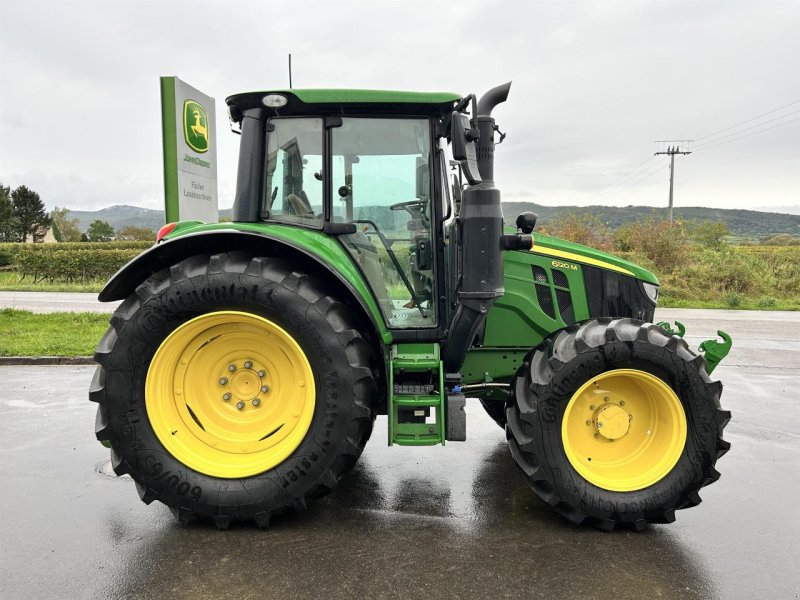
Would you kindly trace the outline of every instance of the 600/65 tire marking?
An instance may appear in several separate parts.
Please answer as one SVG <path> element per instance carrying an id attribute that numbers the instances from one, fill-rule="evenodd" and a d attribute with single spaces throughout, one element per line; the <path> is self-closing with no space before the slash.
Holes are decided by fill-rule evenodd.
<path id="1" fill-rule="evenodd" d="M 202 495 L 202 490 L 200 486 L 191 486 L 187 481 L 180 481 L 180 476 L 176 474 L 172 474 L 169 470 L 165 471 L 163 466 L 160 462 L 155 462 L 155 458 L 149 454 L 145 459 L 144 463 L 149 473 L 157 482 L 165 479 L 169 487 L 176 488 L 179 495 L 183 496 L 190 495 L 195 501 L 199 500 Z"/>

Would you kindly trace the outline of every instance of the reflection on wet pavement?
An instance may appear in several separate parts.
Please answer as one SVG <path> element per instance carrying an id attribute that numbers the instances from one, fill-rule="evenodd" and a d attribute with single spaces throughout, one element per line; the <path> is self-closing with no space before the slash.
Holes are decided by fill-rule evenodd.
<path id="1" fill-rule="evenodd" d="M 705 503 L 691 511 L 681 511 L 672 526 L 654 526 L 642 534 L 622 530 L 611 534 L 570 525 L 534 496 L 517 472 L 505 446 L 504 435 L 476 403 L 468 405 L 469 441 L 430 448 L 386 447 L 385 419 L 380 419 L 360 463 L 333 494 L 311 505 L 307 514 L 277 517 L 266 531 L 237 523 L 224 533 L 205 522 L 180 527 L 163 505 L 142 505 L 129 478 L 108 478 L 107 453 L 89 437 L 94 407 L 84 400 L 91 368 L 41 368 L 22 377 L 4 370 L 16 400 L 30 395 L 34 380 L 60 391 L 38 407 L 0 402 L 0 501 L 8 512 L 0 530 L 3 540 L 0 587 L 2 598 L 52 597 L 145 598 L 393 597 L 626 598 L 720 598 L 761 596 L 790 597 L 797 588 L 795 539 L 799 532 L 797 522 L 787 522 L 786 500 L 794 495 L 792 483 L 775 486 L 776 472 L 797 467 L 797 448 L 789 450 L 782 467 L 767 457 L 764 441 L 752 439 L 732 425 L 730 437 L 736 447 L 720 464 L 724 479 L 703 493 Z M 742 380 L 739 391 L 726 399 L 728 407 L 745 406 L 747 386 Z M 781 425 L 768 419 L 759 425 L 768 431 Z M 762 497 L 768 481 L 772 500 Z M 736 378 L 732 368 L 724 377 Z M 785 389 L 786 379 L 775 383 Z"/>

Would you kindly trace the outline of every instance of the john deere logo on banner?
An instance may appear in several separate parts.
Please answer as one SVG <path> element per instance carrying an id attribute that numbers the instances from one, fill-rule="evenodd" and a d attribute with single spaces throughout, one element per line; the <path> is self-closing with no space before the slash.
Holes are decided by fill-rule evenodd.
<path id="1" fill-rule="evenodd" d="M 183 123 L 184 137 L 187 145 L 195 151 L 199 153 L 205 153 L 208 149 L 208 117 L 206 112 L 201 104 L 192 100 L 188 100 L 184 102 L 183 117 Z"/>
<path id="2" fill-rule="evenodd" d="M 164 158 L 165 209 L 167 223 L 182 220 L 198 220 L 206 222 L 218 222 L 218 216 L 215 111 L 215 100 L 175 77 L 161 77 L 162 117 L 162 126 Z"/>

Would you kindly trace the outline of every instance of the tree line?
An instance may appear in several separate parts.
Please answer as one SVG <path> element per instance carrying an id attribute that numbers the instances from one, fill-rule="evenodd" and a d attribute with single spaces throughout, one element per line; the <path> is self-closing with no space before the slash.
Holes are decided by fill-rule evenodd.
<path id="1" fill-rule="evenodd" d="M 154 239 L 155 232 L 148 227 L 127 226 L 122 227 L 117 231 L 107 222 L 99 219 L 91 222 L 86 232 L 82 232 L 78 225 L 78 220 L 69 218 L 69 209 L 57 207 L 48 214 L 38 193 L 23 184 L 13 190 L 0 182 L 0 242 L 25 242 L 28 237 L 33 238 L 51 227 L 55 238 L 58 242 L 107 242 L 115 240 L 126 241 L 150 241 Z"/>

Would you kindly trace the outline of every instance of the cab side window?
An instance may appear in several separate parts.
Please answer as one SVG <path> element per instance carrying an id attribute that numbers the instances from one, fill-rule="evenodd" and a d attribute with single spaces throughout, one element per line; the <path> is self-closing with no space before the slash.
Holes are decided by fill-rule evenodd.
<path id="1" fill-rule="evenodd" d="M 261 214 L 262 219 L 276 220 L 321 227 L 323 208 L 322 138 L 323 132 L 322 118 L 296 118 L 277 118 L 268 120 L 265 194 Z"/>

